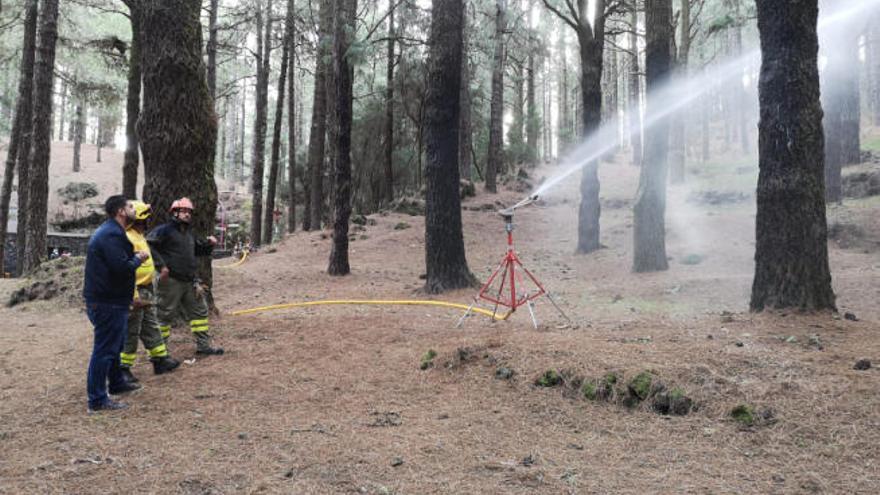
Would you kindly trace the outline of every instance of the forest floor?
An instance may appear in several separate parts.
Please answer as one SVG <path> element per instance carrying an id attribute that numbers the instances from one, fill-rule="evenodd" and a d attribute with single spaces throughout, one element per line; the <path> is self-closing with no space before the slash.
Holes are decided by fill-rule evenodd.
<path id="1" fill-rule="evenodd" d="M 325 272 L 331 244 L 326 232 L 299 232 L 255 254 L 239 267 L 217 269 L 215 294 L 223 315 L 211 321 L 225 356 L 194 359 L 194 342 L 183 327 L 175 329 L 170 345 L 173 355 L 189 361 L 171 375 L 153 376 L 143 355 L 135 369 L 145 389 L 126 399 L 132 409 L 118 414 L 86 415 L 85 380 L 92 331 L 82 309 L 43 300 L 0 310 L 0 493 L 400 493 L 877 493 L 880 489 L 880 347 L 880 250 L 880 196 L 848 200 L 829 208 L 829 221 L 847 235 L 828 242 L 839 314 L 748 313 L 753 264 L 756 158 L 718 158 L 690 172 L 685 185 L 669 187 L 668 237 L 669 271 L 650 274 L 632 274 L 632 203 L 640 172 L 621 157 L 601 166 L 603 250 L 575 256 L 578 173 L 549 193 L 540 203 L 517 211 L 515 237 L 522 262 L 545 284 L 575 324 L 570 326 L 544 298 L 535 307 L 541 326 L 535 330 L 525 308 L 499 323 L 477 315 L 457 329 L 458 310 L 417 306 L 321 306 L 231 316 L 231 311 L 288 302 L 348 299 L 434 299 L 469 304 L 476 290 L 461 290 L 433 298 L 419 292 L 424 264 L 424 217 L 393 213 L 372 215 L 350 244 L 351 276 L 330 278 Z M 514 203 L 526 194 L 509 190 L 465 200 L 463 214 L 468 263 L 479 279 L 485 279 L 506 251 L 503 224 L 493 208 Z M 657 413 L 654 400 L 635 401 L 625 385 L 644 371 L 667 387 L 692 399 L 695 407 L 684 417 Z M 619 379 L 609 400 L 586 400 L 579 386 L 614 372 Z M 556 388 L 534 384 L 549 369 L 563 378 Z M 550 165 L 530 172 L 534 184 L 560 170 Z M 731 411 L 742 404 L 753 412 L 752 421 L 733 419 Z M 22 283 L 16 280 L 1 280 L 0 301 Z M 871 359 L 876 367 L 854 370 L 859 359 Z M 844 173 L 880 168 L 868 162 Z"/>

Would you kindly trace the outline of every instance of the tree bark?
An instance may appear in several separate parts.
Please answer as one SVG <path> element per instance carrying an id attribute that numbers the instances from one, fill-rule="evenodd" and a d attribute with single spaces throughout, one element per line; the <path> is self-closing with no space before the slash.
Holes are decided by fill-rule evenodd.
<path id="1" fill-rule="evenodd" d="M 757 0 L 757 15 L 762 55 L 759 89 L 760 116 L 759 131 L 759 175 L 757 192 L 755 271 L 750 304 L 751 310 L 792 307 L 808 310 L 835 309 L 835 297 L 832 289 L 827 249 L 827 229 L 824 198 L 822 110 L 820 104 L 817 58 L 818 44 L 816 31 L 818 11 L 817 0 L 794 3 Z"/>
<path id="2" fill-rule="evenodd" d="M 602 86 L 603 50 L 605 31 L 605 0 L 595 0 L 594 23 L 592 27 L 587 14 L 588 0 L 577 0 L 577 10 L 570 13 L 572 17 L 565 16 L 547 0 L 543 0 L 544 4 L 576 31 L 578 38 L 581 72 L 581 130 L 584 136 L 590 136 L 600 127 L 602 114 Z M 583 168 L 580 186 L 581 200 L 579 207 L 577 253 L 582 254 L 589 253 L 602 248 L 599 239 L 600 230 L 599 221 L 601 210 L 599 199 L 600 184 L 598 178 L 598 162 L 594 160 Z"/>
<path id="3" fill-rule="evenodd" d="M 38 9 L 37 0 L 29 0 L 25 6 L 25 13 L 20 71 L 14 120 L 7 151 L 2 190 L 0 194 L 0 275 L 4 275 L 9 268 L 5 265 L 6 255 L 6 241 L 13 180 L 16 166 L 19 165 L 18 203 L 18 226 L 16 234 L 16 263 L 20 271 L 25 235 L 21 219 L 26 215 L 26 200 L 22 203 L 22 196 L 27 199 L 27 157 L 30 147 L 30 131 L 32 127 L 32 105 L 37 17 Z"/>
<path id="4" fill-rule="evenodd" d="M 28 187 L 29 191 L 28 214 L 25 255 L 22 261 L 22 268 L 24 273 L 30 272 L 46 259 L 47 213 L 49 168 L 51 144 L 51 128 L 54 75 L 57 34 L 58 0 L 42 0 L 39 19 L 39 33 L 34 72 L 33 121 L 32 127 L 33 137 L 29 160 L 31 169 Z"/>
<path id="5" fill-rule="evenodd" d="M 34 86 L 38 11 L 38 0 L 28 0 L 26 14 L 22 60 L 23 82 L 27 87 L 27 91 L 20 91 L 19 96 L 22 110 L 21 133 L 17 159 L 18 183 L 17 191 L 18 199 L 16 250 L 17 274 L 24 274 L 23 261 L 26 255 L 26 231 L 30 215 L 29 208 L 30 199 L 31 153 L 33 137 L 33 104 L 35 90 Z"/>
<path id="6" fill-rule="evenodd" d="M 98 121 L 96 136 L 96 163 L 102 163 L 102 149 L 104 145 L 104 131 L 105 120 L 99 116 Z"/>
<path id="7" fill-rule="evenodd" d="M 290 60 L 288 67 L 288 76 L 287 80 L 288 88 L 288 171 L 289 199 L 287 225 L 287 233 L 294 233 L 296 229 L 296 192 L 297 166 L 296 153 L 299 143 L 299 129 L 297 125 L 299 114 L 296 109 L 297 100 L 295 89 L 296 35 L 296 29 L 294 11 L 294 0 L 288 0 L 286 23 L 289 35 L 287 39 Z"/>
<path id="8" fill-rule="evenodd" d="M 464 13 L 462 19 L 463 27 L 462 44 L 463 48 L 462 61 L 462 79 L 460 95 L 459 162 L 461 178 L 469 181 L 472 180 L 472 157 L 471 153 L 472 141 L 472 127 L 470 86 L 471 76 L 470 63 L 468 55 L 469 25 L 467 14 L 467 2 L 464 1 Z"/>
<path id="9" fill-rule="evenodd" d="M 386 90 L 385 101 L 385 131 L 384 154 L 384 177 L 385 181 L 384 198 L 386 204 L 390 204 L 394 198 L 394 181 L 393 160 L 394 138 L 394 67 L 395 37 L 394 12 L 395 6 L 392 0 L 389 6 L 388 22 L 389 22 L 387 50 Z"/>
<path id="10" fill-rule="evenodd" d="M 274 121 L 269 176 L 266 198 L 266 207 L 264 216 L 263 239 L 263 244 L 269 244 L 273 241 L 274 225 L 275 200 L 279 170 L 281 137 L 287 72 L 288 67 L 290 26 L 285 26 L 285 39 L 282 49 L 282 58 L 278 82 L 275 117 Z M 292 8 L 292 0 L 288 0 L 288 9 Z M 293 16 L 288 14 L 287 19 Z"/>
<path id="11" fill-rule="evenodd" d="M 208 38 L 206 46 L 207 62 L 206 73 L 208 88 L 212 99 L 216 100 L 216 71 L 217 65 L 216 61 L 217 51 L 217 40 L 218 30 L 217 25 L 219 5 L 219 0 L 209 0 L 209 9 Z"/>
<path id="12" fill-rule="evenodd" d="M 335 177 L 335 214 L 332 245 L 328 269 L 328 274 L 337 276 L 350 274 L 348 251 L 349 237 L 349 221 L 352 209 L 351 203 L 352 193 L 351 143 L 353 87 L 353 67 L 349 60 L 348 51 L 351 44 L 355 26 L 357 7 L 357 0 L 336 0 L 334 27 L 334 59 L 335 105 L 337 130 L 334 134 L 336 138 Z"/>
<path id="13" fill-rule="evenodd" d="M 316 55 L 312 116 L 309 140 L 308 155 L 309 197 L 306 214 L 303 221 L 303 230 L 320 230 L 323 211 L 323 194 L 324 156 L 327 118 L 326 111 L 327 102 L 326 73 L 328 69 L 325 59 L 327 55 L 326 48 L 327 38 L 330 34 L 328 23 L 332 18 L 329 14 L 333 7 L 329 4 L 332 0 L 321 0 L 319 16 L 320 20 L 318 53 Z"/>
<path id="14" fill-rule="evenodd" d="M 191 0 L 154 0 L 143 5 L 142 36 L 143 104 L 137 128 L 145 168 L 144 201 L 153 205 L 154 223 L 166 222 L 170 214 L 168 210 L 173 200 L 182 197 L 188 197 L 194 202 L 193 230 L 200 236 L 213 235 L 218 200 L 212 159 L 217 141 L 217 119 L 207 83 L 205 62 L 202 56 L 202 31 L 200 25 L 200 2 Z M 209 264 L 200 266 L 199 275 L 203 284 L 212 285 L 212 274 Z"/>
<path id="15" fill-rule="evenodd" d="M 444 291 L 473 286 L 476 280 L 467 267 L 462 229 L 458 163 L 459 113 L 462 58 L 462 0 L 435 0 L 432 9 L 431 41 L 429 47 L 426 113 L 426 226 L 425 241 L 427 278 L 425 288 L 426 293 L 439 293 Z"/>
<path id="16" fill-rule="evenodd" d="M 641 95 L 640 72 L 638 42 L 636 32 L 638 24 L 638 15 L 637 10 L 634 5 L 630 12 L 630 25 L 629 44 L 632 51 L 629 58 L 629 65 L 630 69 L 629 76 L 629 125 L 631 130 L 632 164 L 635 166 L 641 166 L 643 157 L 642 149 Z"/>
<path id="17" fill-rule="evenodd" d="M 85 137 L 86 118 L 85 115 L 86 95 L 84 90 L 78 84 L 74 86 L 75 104 L 74 130 L 73 155 L 73 171 L 78 173 L 81 169 L 81 147 Z"/>
<path id="18" fill-rule="evenodd" d="M 880 127 L 880 14 L 875 14 L 869 22 L 869 26 L 867 38 L 867 58 L 866 63 L 869 76 L 869 98 L 872 110 L 872 121 L 875 127 Z"/>
<path id="19" fill-rule="evenodd" d="M 129 51 L 129 59 L 126 107 L 126 146 L 123 159 L 123 175 L 122 192 L 125 197 L 130 198 L 138 197 L 136 192 L 139 160 L 139 146 L 137 132 L 137 122 L 140 111 L 141 87 L 141 9 L 137 3 L 129 2 L 130 21 L 132 34 L 132 39 Z"/>
<path id="20" fill-rule="evenodd" d="M 665 221 L 667 162 L 669 131 L 668 119 L 660 119 L 646 131 L 646 160 L 641 169 L 639 185 L 634 210 L 633 230 L 634 234 L 634 252 L 633 271 L 638 272 L 668 270 L 665 245 Z M 646 86 L 648 97 L 646 104 L 646 112 L 649 116 L 656 106 L 660 107 L 663 103 L 652 101 L 651 91 L 662 86 L 668 79 L 672 65 L 671 40 L 674 35 L 671 30 L 672 10 L 671 0 L 645 0 L 646 26 Z"/>
<path id="21" fill-rule="evenodd" d="M 504 39 L 506 0 L 496 0 L 495 43 L 492 74 L 489 131 L 489 140 L 485 178 L 485 189 L 489 192 L 493 193 L 497 192 L 496 177 L 504 167 L 503 154 L 503 137 L 504 73 Z"/>
<path id="22" fill-rule="evenodd" d="M 568 100 L 568 73 L 566 52 L 565 35 L 563 30 L 559 30 L 558 48 L 562 58 L 560 65 L 561 69 L 558 82 L 559 90 L 559 96 L 557 114 L 557 126 L 559 130 L 557 136 L 557 153 L 561 156 L 565 151 L 570 141 L 571 136 L 570 107 Z"/>
<path id="23" fill-rule="evenodd" d="M 272 0 L 267 0 L 265 12 L 262 8 L 262 2 L 258 0 L 256 16 L 257 40 L 257 50 L 256 59 L 257 73 L 255 93 L 256 99 L 253 138 L 251 189 L 252 197 L 251 222 L 251 242 L 253 246 L 260 246 L 262 239 L 263 182 L 265 159 L 265 145 L 267 125 L 268 87 L 270 60 L 272 20 Z"/>
<path id="24" fill-rule="evenodd" d="M 536 102 L 535 83 L 536 63 L 535 59 L 534 48 L 530 48 L 527 63 L 526 86 L 526 154 L 525 158 L 528 163 L 535 165 L 538 157 L 538 137 L 540 129 L 540 118 Z"/>
<path id="25" fill-rule="evenodd" d="M 62 79 L 61 84 L 60 96 L 61 96 L 59 107 L 58 128 L 59 129 L 58 136 L 59 141 L 63 140 L 64 123 L 66 118 L 66 109 L 68 101 L 69 86 L 66 79 Z"/>
<path id="26" fill-rule="evenodd" d="M 668 164 L 670 183 L 679 184 L 685 182 L 686 152 L 686 119 L 685 110 L 675 112 L 670 122 Z M 688 78 L 688 60 L 689 56 L 691 23 L 690 14 L 690 0 L 680 0 L 679 21 L 679 35 L 678 52 L 674 59 L 673 68 L 677 78 L 684 79 Z"/>
<path id="27" fill-rule="evenodd" d="M 241 102 L 241 119 L 239 128 L 240 132 L 240 139 L 238 149 L 237 166 L 238 174 L 237 178 L 238 182 L 244 182 L 245 162 L 246 127 L 247 125 L 247 83 L 243 81 L 242 83 Z"/>

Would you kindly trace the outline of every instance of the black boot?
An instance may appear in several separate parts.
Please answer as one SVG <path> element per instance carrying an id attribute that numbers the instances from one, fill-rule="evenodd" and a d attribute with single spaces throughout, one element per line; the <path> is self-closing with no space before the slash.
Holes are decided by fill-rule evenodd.
<path id="1" fill-rule="evenodd" d="M 124 380 L 130 383 L 135 383 L 139 382 L 138 378 L 133 375 L 129 367 L 125 366 L 120 367 L 120 372 Z"/>
<path id="2" fill-rule="evenodd" d="M 210 335 L 206 332 L 195 332 L 197 347 L 196 354 L 203 355 L 220 355 L 224 354 L 224 349 L 220 347 L 214 347 L 211 345 L 212 339 Z"/>
<path id="3" fill-rule="evenodd" d="M 151 361 L 153 365 L 155 374 L 158 375 L 170 372 L 176 369 L 180 364 L 180 362 L 174 359 L 169 356 L 164 356 L 166 357 L 161 357 L 152 359 Z"/>

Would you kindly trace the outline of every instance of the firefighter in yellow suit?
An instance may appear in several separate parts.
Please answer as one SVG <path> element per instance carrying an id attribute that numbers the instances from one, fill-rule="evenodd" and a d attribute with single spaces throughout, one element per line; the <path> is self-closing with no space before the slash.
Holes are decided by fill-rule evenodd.
<path id="1" fill-rule="evenodd" d="M 175 370 L 181 363 L 170 357 L 166 345 L 159 328 L 156 306 L 156 273 L 152 254 L 136 270 L 136 284 L 132 310 L 129 315 L 126 342 L 120 357 L 122 374 L 126 380 L 136 383 L 137 379 L 130 371 L 135 362 L 139 338 L 143 343 L 152 362 L 155 374 L 162 374 Z M 150 205 L 134 200 L 135 220 L 125 231 L 135 251 L 151 252 L 144 234 L 152 211 Z"/>

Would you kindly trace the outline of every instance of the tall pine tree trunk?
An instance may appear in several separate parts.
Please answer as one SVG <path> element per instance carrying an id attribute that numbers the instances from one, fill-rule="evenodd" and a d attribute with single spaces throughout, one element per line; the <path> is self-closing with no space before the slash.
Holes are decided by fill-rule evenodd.
<path id="1" fill-rule="evenodd" d="M 536 103 L 535 82 L 536 65 L 535 58 L 534 49 L 530 49 L 528 57 L 528 61 L 526 81 L 526 159 L 528 163 L 534 165 L 537 160 L 538 154 L 538 136 L 540 129 L 540 119 Z"/>
<path id="2" fill-rule="evenodd" d="M 246 131 L 247 121 L 247 114 L 248 110 L 247 103 L 247 83 L 243 81 L 242 83 L 241 100 L 241 119 L 239 129 L 240 133 L 240 137 L 238 149 L 237 166 L 238 173 L 237 178 L 237 182 L 244 182 L 245 164 Z"/>
<path id="3" fill-rule="evenodd" d="M 633 271 L 638 272 L 660 271 L 668 269 L 665 244 L 665 213 L 669 122 L 663 118 L 646 130 L 645 162 L 641 169 L 639 185 L 634 210 L 633 228 L 634 236 L 634 250 Z M 672 10 L 671 0 L 645 0 L 646 24 L 646 86 L 647 92 L 646 113 L 650 116 L 663 102 L 652 101 L 651 91 L 661 87 L 668 79 L 672 67 L 671 40 L 674 35 L 671 30 Z"/>
<path id="4" fill-rule="evenodd" d="M 774 308 L 794 307 L 808 310 L 835 309 L 835 302 L 828 260 L 823 171 L 823 140 L 817 59 L 818 44 L 816 31 L 818 11 L 817 0 L 794 3 L 768 0 L 757 0 L 757 16 L 762 54 L 762 62 L 759 83 L 760 120 L 759 127 L 759 174 L 757 195 L 755 270 L 750 306 L 753 311 Z"/>
<path id="5" fill-rule="evenodd" d="M 272 0 L 267 0 L 265 11 L 262 10 L 263 3 L 258 0 L 256 16 L 257 38 L 257 54 L 256 58 L 257 76 L 255 92 L 256 98 L 255 116 L 254 120 L 251 187 L 252 200 L 251 219 L 251 241 L 253 246 L 259 246 L 262 240 L 263 182 L 265 159 L 265 145 L 267 125 L 268 101 L 268 85 L 270 62 L 272 19 Z"/>
<path id="6" fill-rule="evenodd" d="M 463 237 L 459 185 L 458 151 L 459 125 L 460 119 L 459 110 L 462 58 L 462 0 L 435 0 L 433 4 L 431 34 L 428 63 L 426 115 L 426 191 L 425 244 L 427 277 L 424 291 L 433 293 L 473 286 L 476 281 L 467 266 Z"/>
<path id="7" fill-rule="evenodd" d="M 81 169 L 81 149 L 85 136 L 86 117 L 85 115 L 86 95 L 83 89 L 78 84 L 74 87 L 75 103 L 75 114 L 74 118 L 75 126 L 73 148 L 73 172 L 79 172 Z"/>
<path id="8" fill-rule="evenodd" d="M 323 211 L 324 184 L 323 184 L 325 153 L 325 144 L 327 120 L 327 75 L 328 67 L 326 61 L 327 56 L 326 45 L 330 27 L 328 23 L 333 19 L 330 15 L 333 0 L 320 0 L 320 22 L 319 35 L 321 40 L 316 57 L 312 114 L 308 153 L 309 196 L 307 208 L 303 223 L 303 230 L 320 230 Z"/>
<path id="9" fill-rule="evenodd" d="M 137 128 L 145 170 L 144 201 L 152 204 L 156 224 L 167 221 L 170 214 L 168 210 L 173 200 L 186 196 L 194 202 L 193 229 L 199 236 L 213 235 L 217 205 L 217 190 L 212 159 L 217 140 L 217 120 L 207 83 L 206 68 L 202 55 L 202 31 L 200 27 L 200 2 L 189 0 L 154 0 L 143 5 L 142 20 L 143 105 Z"/>
<path id="10" fill-rule="evenodd" d="M 275 200 L 279 170 L 281 136 L 285 93 L 290 43 L 286 40 L 290 34 L 288 25 L 285 29 L 285 39 L 282 49 L 282 58 L 278 81 L 276 105 L 270 163 L 269 178 L 267 188 L 263 233 L 263 244 L 270 244 L 273 240 L 274 226 Z M 289 5 L 292 0 L 288 0 Z"/>
<path id="11" fill-rule="evenodd" d="M 869 76 L 869 98 L 872 110 L 872 121 L 875 127 L 880 127 L 880 13 L 873 15 L 869 23 L 867 42 L 868 46 L 866 63 Z"/>
<path id="12" fill-rule="evenodd" d="M 601 123 L 601 106 L 602 96 L 601 83 L 603 52 L 603 36 L 597 31 L 598 38 L 592 37 L 582 28 L 579 34 L 581 61 L 581 99 L 583 103 L 582 122 L 584 136 L 589 136 L 598 130 Z M 599 221 L 601 210 L 599 198 L 600 186 L 598 175 L 598 160 L 592 160 L 583 170 L 580 184 L 581 200 L 579 207 L 577 253 L 584 254 L 600 249 L 600 228 Z M 597 0 L 597 4 L 604 4 L 604 0 Z"/>
<path id="13" fill-rule="evenodd" d="M 592 26 L 587 11 L 589 4 L 588 0 L 577 0 L 577 10 L 568 8 L 570 16 L 563 13 L 549 0 L 543 0 L 544 5 L 577 32 L 581 69 L 580 90 L 581 124 L 583 135 L 590 136 L 600 128 L 602 115 L 602 85 L 603 51 L 605 32 L 605 0 L 595 0 Z M 583 168 L 580 185 L 581 201 L 579 205 L 577 253 L 590 253 L 600 248 L 599 236 L 600 232 L 599 220 L 601 209 L 599 199 L 600 184 L 598 177 L 598 160 L 592 160 Z"/>
<path id="14" fill-rule="evenodd" d="M 485 187 L 487 191 L 493 193 L 497 192 L 496 177 L 503 169 L 503 135 L 504 69 L 504 39 L 506 0 L 496 0 L 495 43 L 492 74 L 489 131 L 489 140 L 485 178 Z"/>
<path id="15" fill-rule="evenodd" d="M 33 137 L 29 160 L 31 169 L 28 187 L 29 191 L 28 215 L 25 256 L 22 260 L 23 272 L 29 272 L 47 258 L 47 213 L 50 153 L 51 149 L 51 127 L 54 75 L 57 34 L 58 0 L 42 0 L 39 19 L 39 33 L 34 72 L 33 115 Z"/>
<path id="16" fill-rule="evenodd" d="M 472 144 L 472 137 L 471 96 L 470 91 L 471 71 L 469 63 L 468 51 L 469 27 L 467 12 L 467 3 L 465 0 L 464 5 L 465 12 L 462 19 L 463 25 L 463 34 L 462 79 L 459 102 L 460 102 L 459 145 L 459 166 L 461 178 L 469 181 L 472 180 L 472 164 L 473 164 L 471 152 Z"/>
<path id="17" fill-rule="evenodd" d="M 66 109 L 68 100 L 69 86 L 67 79 L 61 79 L 61 86 L 60 95 L 61 97 L 59 106 L 58 127 L 59 130 L 58 137 L 59 142 L 63 140 L 63 134 L 64 124 L 66 117 Z"/>
<path id="18" fill-rule="evenodd" d="M 126 106 L 126 146 L 123 159 L 123 175 L 122 192 L 125 197 L 130 198 L 138 197 L 136 192 L 139 160 L 139 146 L 137 132 L 137 121 L 140 113 L 141 83 L 141 10 L 138 3 L 130 2 L 129 5 L 132 39 L 129 51 L 129 59 Z"/>
<path id="19" fill-rule="evenodd" d="M 389 24 L 387 47 L 386 90 L 385 101 L 385 131 L 384 154 L 384 177 L 385 181 L 384 198 L 386 204 L 390 204 L 394 198 L 394 182 L 393 159 L 394 137 L 394 67 L 395 37 L 394 14 L 395 5 L 390 1 L 388 20 Z"/>
<path id="20" fill-rule="evenodd" d="M 357 7 L 357 0 L 336 0 L 334 27 L 334 58 L 335 105 L 337 130 L 334 134 L 336 139 L 335 178 L 334 215 L 333 239 L 328 268 L 328 275 L 345 275 L 350 273 L 348 251 L 349 237 L 349 224 L 352 208 L 351 204 L 352 196 L 351 144 L 353 89 L 353 67 L 349 59 L 348 49 L 351 45 L 355 26 Z"/>
<path id="21" fill-rule="evenodd" d="M 558 81 L 558 92 L 557 125 L 558 129 L 557 140 L 557 153 L 561 156 L 565 151 L 571 137 L 568 95 L 569 89 L 565 37 L 564 31 L 561 29 L 559 32 L 558 44 L 561 57 L 560 66 L 561 68 Z"/>
<path id="22" fill-rule="evenodd" d="M 671 183 L 678 184 L 685 181 L 686 152 L 686 112 L 682 110 L 675 113 L 670 121 L 668 162 L 669 178 Z M 680 0 L 679 23 L 680 30 L 679 35 L 678 53 L 674 60 L 673 69 L 677 78 L 685 81 L 688 76 L 688 61 L 690 46 L 690 4 L 691 0 Z"/>
<path id="23" fill-rule="evenodd" d="M 296 229 L 296 192 L 297 166 L 296 153 L 299 143 L 299 129 L 297 125 L 299 114 L 296 108 L 297 103 L 295 77 L 296 49 L 296 30 L 294 11 L 294 0 L 288 0 L 286 23 L 289 35 L 287 39 L 289 54 L 288 76 L 287 80 L 288 88 L 288 172 L 289 200 L 287 222 L 287 233 L 294 233 Z"/>
<path id="24" fill-rule="evenodd" d="M 19 205 L 16 244 L 16 263 L 20 271 L 25 235 L 23 219 L 27 211 L 26 204 L 28 183 L 27 176 L 27 155 L 30 149 L 30 131 L 32 127 L 32 105 L 37 18 L 38 10 L 37 0 L 29 0 L 25 5 L 25 13 L 20 71 L 14 120 L 7 151 L 2 190 L 0 194 L 0 275 L 4 275 L 11 268 L 5 265 L 6 254 L 5 250 L 13 179 L 16 167 L 19 167 L 18 199 Z"/>
<path id="25" fill-rule="evenodd" d="M 632 163 L 635 166 L 641 166 L 643 157 L 642 148 L 641 95 L 639 52 L 636 31 L 638 24 L 638 13 L 634 6 L 630 12 L 630 27 L 629 42 L 631 53 L 629 59 L 629 120 L 629 124 L 631 131 Z"/>

